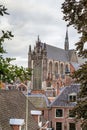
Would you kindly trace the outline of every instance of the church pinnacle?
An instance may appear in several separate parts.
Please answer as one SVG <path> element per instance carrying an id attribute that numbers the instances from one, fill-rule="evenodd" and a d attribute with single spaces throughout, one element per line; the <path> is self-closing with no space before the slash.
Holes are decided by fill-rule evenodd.
<path id="1" fill-rule="evenodd" d="M 68 26 L 66 30 L 65 43 L 65 50 L 69 50 L 69 44 L 68 31 Z"/>

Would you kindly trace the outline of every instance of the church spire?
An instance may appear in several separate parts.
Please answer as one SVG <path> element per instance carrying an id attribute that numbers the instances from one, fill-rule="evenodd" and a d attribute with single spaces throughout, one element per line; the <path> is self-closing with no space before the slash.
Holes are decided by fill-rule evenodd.
<path id="1" fill-rule="evenodd" d="M 40 39 L 38 34 L 38 42 L 40 42 Z"/>
<path id="2" fill-rule="evenodd" d="M 65 43 L 65 50 L 69 50 L 69 44 L 68 31 L 68 26 L 66 30 Z"/>

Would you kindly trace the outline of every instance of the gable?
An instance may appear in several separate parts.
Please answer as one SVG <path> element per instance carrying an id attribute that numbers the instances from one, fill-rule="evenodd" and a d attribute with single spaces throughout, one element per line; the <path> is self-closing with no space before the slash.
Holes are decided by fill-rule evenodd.
<path id="1" fill-rule="evenodd" d="M 69 50 L 69 56 L 70 62 L 74 62 L 78 63 L 78 60 L 77 55 L 75 51 L 76 50 Z"/>

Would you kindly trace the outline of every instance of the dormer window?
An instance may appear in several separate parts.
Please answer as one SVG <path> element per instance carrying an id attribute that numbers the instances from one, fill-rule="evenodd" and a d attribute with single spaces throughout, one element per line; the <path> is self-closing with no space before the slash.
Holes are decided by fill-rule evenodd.
<path id="1" fill-rule="evenodd" d="M 76 102 L 77 98 L 77 94 L 76 93 L 72 93 L 68 95 L 68 98 L 70 102 Z"/>

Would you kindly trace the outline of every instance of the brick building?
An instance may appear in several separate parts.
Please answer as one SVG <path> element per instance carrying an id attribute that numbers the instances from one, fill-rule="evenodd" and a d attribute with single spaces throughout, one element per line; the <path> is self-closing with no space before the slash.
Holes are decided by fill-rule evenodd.
<path id="1" fill-rule="evenodd" d="M 64 49 L 59 48 L 49 45 L 45 43 L 42 43 L 39 37 L 39 35 L 37 41 L 36 40 L 36 44 L 34 48 L 35 49 L 31 49 L 31 45 L 29 46 L 28 59 L 28 67 L 32 68 L 33 69 L 32 74 L 32 89 L 35 90 L 55 90 L 55 93 L 57 93 L 57 88 L 63 86 L 69 85 L 71 83 L 67 81 L 71 79 L 69 78 L 67 78 L 66 73 L 71 72 L 72 72 L 72 67 L 70 67 L 72 64 L 73 68 L 74 63 L 77 64 L 78 64 L 78 58 L 76 53 L 75 50 L 70 50 L 69 47 L 68 30 L 66 32 L 64 47 Z M 53 94 L 53 92 L 51 96 L 52 98 Z"/>
<path id="2" fill-rule="evenodd" d="M 80 87 L 79 85 L 72 85 L 67 87 L 62 88 L 62 89 L 60 93 L 52 103 L 50 104 L 50 108 L 51 108 L 49 112 L 50 118 L 49 116 L 50 123 L 51 121 L 51 126 L 53 129 L 54 130 L 82 130 L 81 127 L 81 122 L 76 122 L 75 120 L 75 116 L 72 114 L 71 113 L 72 108 L 76 105 L 77 95 L 78 91 L 79 93 Z"/>
<path id="3" fill-rule="evenodd" d="M 27 100 L 28 101 L 28 105 L 26 107 L 26 96 L 21 92 L 17 90 L 0 90 L 0 130 L 25 130 L 26 126 L 26 116 L 27 118 L 27 130 L 40 130 L 40 121 L 39 119 L 42 114 L 42 112 L 35 108 L 35 107 L 31 102 Z M 42 125 L 44 120 L 44 125 L 46 122 L 42 116 L 42 121 L 41 119 Z M 27 107 L 27 112 L 26 110 Z"/>

